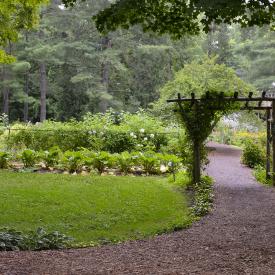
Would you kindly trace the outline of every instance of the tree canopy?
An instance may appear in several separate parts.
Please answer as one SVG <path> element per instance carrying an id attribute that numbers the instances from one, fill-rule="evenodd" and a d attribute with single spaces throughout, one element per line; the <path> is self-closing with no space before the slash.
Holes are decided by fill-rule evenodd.
<path id="1" fill-rule="evenodd" d="M 19 33 L 22 29 L 27 29 L 31 28 L 37 24 L 39 17 L 39 9 L 43 3 L 44 4 L 48 2 L 48 0 L 6 0 L 0 2 L 0 46 L 6 46 L 8 42 L 17 40 Z M 0 63 L 8 63 L 13 62 L 14 58 L 3 50 L 0 49 Z"/>
<path id="2" fill-rule="evenodd" d="M 164 106 L 168 108 L 165 99 L 174 97 L 178 91 L 190 97 L 190 89 L 199 96 L 208 90 L 227 91 L 228 84 L 231 92 L 234 88 L 240 90 L 237 79 L 231 83 L 231 74 L 223 74 L 225 86 L 212 87 L 216 82 L 208 79 L 217 79 L 221 77 L 211 70 L 212 66 L 200 62 L 205 59 L 205 55 L 211 57 L 215 56 L 214 63 L 225 64 L 235 71 L 237 75 L 260 90 L 273 88 L 275 84 L 274 74 L 275 70 L 274 55 L 275 32 L 268 31 L 270 26 L 243 28 L 236 24 L 229 26 L 225 24 L 213 25 L 212 31 L 207 34 L 202 33 L 196 37 L 187 35 L 178 40 L 172 40 L 168 35 L 160 36 L 150 33 L 144 33 L 139 26 L 132 27 L 128 30 L 118 30 L 103 36 L 96 29 L 95 22 L 91 20 L 92 14 L 96 14 L 110 5 L 110 0 L 88 0 L 78 3 L 72 8 L 62 8 L 60 0 L 51 0 L 50 4 L 40 9 L 39 25 L 31 30 L 22 30 L 16 42 L 8 42 L 6 46 L 1 48 L 14 56 L 17 60 L 10 65 L 0 65 L 0 90 L 1 112 L 8 114 L 10 121 L 20 120 L 37 122 L 40 118 L 40 99 L 46 100 L 41 95 L 46 93 L 47 118 L 57 120 L 79 119 L 87 112 L 103 112 L 110 107 L 116 111 L 125 110 L 134 112 L 141 108 L 147 108 L 161 96 Z M 166 85 L 167 93 L 161 88 L 169 81 L 174 79 L 175 73 L 191 62 L 192 66 L 175 82 L 175 89 L 171 83 Z M 194 82 L 205 83 L 207 79 L 207 90 L 202 86 L 197 87 Z M 184 78 L 189 84 L 184 86 L 180 78 Z M 171 85 L 171 94 L 168 94 Z M 196 68 L 198 64 L 203 66 Z M 193 82 L 191 77 L 193 73 Z"/>
<path id="3" fill-rule="evenodd" d="M 209 31 L 211 27 L 211 23 L 219 24 L 224 23 L 232 24 L 237 23 L 244 27 L 257 25 L 262 26 L 266 24 L 274 24 L 275 18 L 275 5 L 274 1 L 266 0 L 207 0 L 209 1 L 201 0 L 138 0 L 119 0 L 115 1 L 110 1 L 110 6 L 101 11 L 94 17 L 98 29 L 102 32 L 112 31 L 119 27 L 128 28 L 132 25 L 141 24 L 145 31 L 152 31 L 160 34 L 167 33 L 176 38 L 182 37 L 185 34 L 198 34 L 202 27 L 205 32 Z M 76 4 L 77 0 L 63 0 L 63 3 L 67 6 Z"/>
<path id="4" fill-rule="evenodd" d="M 160 91 L 160 98 L 154 106 L 156 111 L 166 113 L 168 108 L 166 100 L 177 96 L 177 92 L 181 92 L 182 96 L 189 97 L 191 93 L 195 93 L 196 96 L 200 97 L 204 95 L 209 91 L 215 94 L 223 91 L 227 95 L 233 95 L 236 91 L 242 94 L 248 94 L 248 92 L 255 92 L 255 88 L 251 85 L 245 82 L 238 77 L 233 69 L 223 64 L 216 64 L 216 58 L 211 59 L 207 58 L 202 62 L 194 62 L 185 65 L 183 69 L 175 73 L 174 79 L 166 83 Z"/>
<path id="5" fill-rule="evenodd" d="M 275 20 L 275 2 L 270 0 L 263 0 L 259 1 L 253 0 L 213 0 L 209 1 L 197 0 L 137 0 L 119 0 L 115 1 L 106 1 L 111 4 L 95 15 L 94 17 L 98 30 L 104 33 L 115 30 L 120 27 L 124 28 L 128 28 L 133 25 L 140 24 L 145 31 L 152 31 L 159 34 L 167 33 L 176 38 L 180 38 L 185 34 L 198 34 L 202 28 L 206 33 L 211 29 L 211 23 L 219 24 L 222 23 L 239 23 L 243 26 L 262 26 L 266 24 L 274 24 Z M 47 3 L 49 0 L 6 0 L 0 2 L 0 46 L 5 47 L 7 42 L 17 40 L 19 32 L 23 29 L 27 29 L 31 28 L 37 24 L 39 16 L 38 12 L 41 5 Z M 10 63 L 15 59 L 11 56 L 6 51 L 0 49 L 0 63 Z M 73 6 L 77 2 L 86 0 L 62 0 L 65 6 Z"/>

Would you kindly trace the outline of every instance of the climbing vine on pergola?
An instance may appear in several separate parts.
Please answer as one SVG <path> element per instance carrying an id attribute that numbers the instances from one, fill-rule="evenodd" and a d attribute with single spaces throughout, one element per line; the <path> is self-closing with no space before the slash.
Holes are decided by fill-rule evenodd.
<path id="1" fill-rule="evenodd" d="M 271 112 L 275 105 L 275 98 L 266 96 L 266 92 L 263 92 L 261 97 L 254 97 L 251 91 L 247 97 L 239 97 L 238 92 L 236 92 L 231 96 L 225 96 L 223 92 L 220 93 L 207 91 L 201 98 L 196 98 L 194 93 L 192 93 L 190 98 L 185 98 L 178 94 L 178 98 L 166 101 L 169 103 L 176 103 L 176 111 L 179 115 L 182 122 L 186 130 L 187 137 L 192 146 L 193 159 L 192 168 L 192 177 L 193 183 L 199 183 L 201 176 L 201 167 L 202 163 L 201 158 L 201 153 L 204 147 L 204 143 L 222 116 L 223 116 L 238 110 L 251 110 L 266 111 L 267 131 L 267 142 L 266 177 L 270 179 L 270 143 L 272 139 L 273 153 L 273 165 L 272 169 L 273 173 L 273 184 L 275 187 L 275 138 L 272 138 L 275 133 L 275 112 Z M 271 121 L 271 113 L 272 115 L 272 124 Z"/>

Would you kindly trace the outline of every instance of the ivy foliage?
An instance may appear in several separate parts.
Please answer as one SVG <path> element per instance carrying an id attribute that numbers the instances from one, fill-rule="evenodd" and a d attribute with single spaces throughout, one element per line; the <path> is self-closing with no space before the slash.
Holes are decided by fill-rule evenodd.
<path id="1" fill-rule="evenodd" d="M 200 143 L 203 143 L 208 137 L 211 133 L 213 129 L 219 121 L 223 116 L 227 115 L 233 111 L 238 109 L 239 104 L 231 101 L 224 101 L 223 98 L 225 96 L 233 96 L 229 93 L 226 94 L 215 91 L 209 91 L 201 96 L 201 100 L 193 103 L 187 102 L 182 103 L 177 107 L 180 118 L 186 130 L 186 134 L 190 141 L 196 140 Z"/>
<path id="2" fill-rule="evenodd" d="M 207 214 L 208 214 L 212 207 L 214 198 L 213 189 L 213 179 L 208 176 L 204 176 L 199 183 L 194 186 L 195 196 L 194 201 L 194 205 L 192 208 L 193 214 L 198 217 L 201 217 Z"/>

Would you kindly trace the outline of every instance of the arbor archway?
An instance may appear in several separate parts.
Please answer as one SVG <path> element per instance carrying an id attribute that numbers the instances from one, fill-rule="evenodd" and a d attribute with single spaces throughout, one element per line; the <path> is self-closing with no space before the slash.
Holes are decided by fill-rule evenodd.
<path id="1" fill-rule="evenodd" d="M 275 187 L 275 108 L 275 97 L 269 96 L 264 91 L 260 97 L 254 97 L 251 91 L 247 97 L 239 97 L 238 92 L 236 92 L 231 96 L 225 96 L 223 92 L 219 93 L 220 94 L 207 92 L 206 94 L 200 98 L 196 98 L 194 93 L 192 93 L 190 98 L 185 98 L 178 94 L 178 98 L 167 100 L 168 103 L 176 103 L 177 107 L 176 111 L 180 116 L 186 128 L 189 139 L 192 144 L 193 159 L 192 168 L 192 177 L 193 183 L 199 183 L 201 178 L 201 150 L 205 141 L 212 131 L 215 126 L 222 116 L 235 110 L 251 110 L 265 111 L 267 125 L 266 129 L 267 133 L 266 158 L 266 175 L 267 179 L 271 177 L 272 174 L 272 182 Z M 271 142 L 272 140 L 272 173 L 270 173 Z"/>

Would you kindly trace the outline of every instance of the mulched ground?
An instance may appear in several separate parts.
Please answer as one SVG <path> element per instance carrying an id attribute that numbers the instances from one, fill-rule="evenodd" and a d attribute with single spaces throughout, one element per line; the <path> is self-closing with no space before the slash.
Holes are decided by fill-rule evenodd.
<path id="1" fill-rule="evenodd" d="M 215 145 L 216 149 L 211 156 L 211 163 L 207 170 L 209 174 L 215 178 L 217 182 L 215 186 L 215 207 L 211 214 L 205 217 L 189 229 L 153 238 L 148 240 L 128 242 L 120 245 L 108 246 L 97 248 L 60 251 L 34 252 L 10 252 L 0 253 L 0 274 L 36 274 L 82 274 L 205 274 L 275 274 L 275 189 L 270 188 L 257 184 L 251 174 L 251 170 L 239 164 L 240 151 L 229 146 Z"/>

